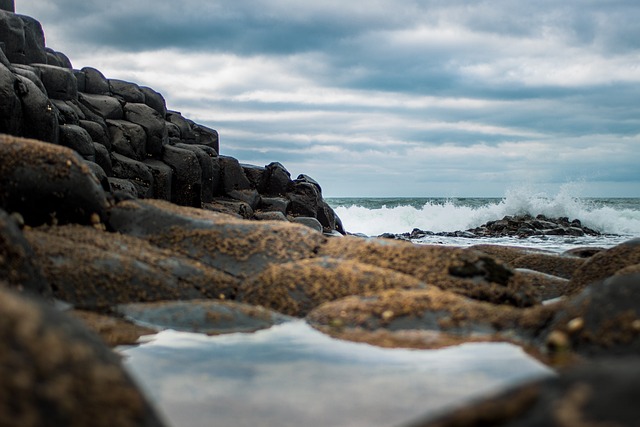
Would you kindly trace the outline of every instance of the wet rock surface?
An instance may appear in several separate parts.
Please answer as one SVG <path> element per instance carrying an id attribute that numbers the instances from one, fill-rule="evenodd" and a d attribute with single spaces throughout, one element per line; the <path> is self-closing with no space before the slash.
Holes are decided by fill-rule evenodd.
<path id="1" fill-rule="evenodd" d="M 416 240 L 428 236 L 439 236 L 472 238 L 493 237 L 518 237 L 522 238 L 536 236 L 583 236 L 588 235 L 597 236 L 602 233 L 582 225 L 581 221 L 577 219 L 570 220 L 566 217 L 554 218 L 549 218 L 543 215 L 538 215 L 534 217 L 530 215 L 520 215 L 518 216 L 506 216 L 500 220 L 488 222 L 476 228 L 461 231 L 447 232 L 434 232 L 422 230 L 416 228 L 412 232 L 399 234 L 386 234 L 381 237 L 405 240 Z"/>

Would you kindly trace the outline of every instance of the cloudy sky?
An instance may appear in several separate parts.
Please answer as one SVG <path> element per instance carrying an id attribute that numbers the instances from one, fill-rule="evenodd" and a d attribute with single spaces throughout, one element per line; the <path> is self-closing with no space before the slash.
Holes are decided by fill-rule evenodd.
<path id="1" fill-rule="evenodd" d="M 640 196 L 640 2 L 636 0 L 500 0 L 312 1 L 288 0 L 55 0 L 16 0 L 16 11 L 42 21 L 48 46 L 67 54 L 75 67 L 94 66 L 107 76 L 154 87 L 166 96 L 168 107 L 220 132 L 222 154 L 237 157 L 241 162 L 261 165 L 280 160 L 294 176 L 303 172 L 321 182 L 326 196 L 503 196 L 506 190 L 525 185 L 552 193 L 563 184 L 577 182 L 581 196 Z"/>

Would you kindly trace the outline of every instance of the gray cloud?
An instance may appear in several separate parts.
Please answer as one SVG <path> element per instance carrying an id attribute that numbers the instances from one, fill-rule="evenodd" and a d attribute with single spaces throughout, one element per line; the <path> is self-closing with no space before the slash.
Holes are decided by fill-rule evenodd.
<path id="1" fill-rule="evenodd" d="M 640 196 L 640 173 L 635 162 L 640 156 L 640 26 L 640 4 L 635 0 L 598 1 L 584 0 L 520 2 L 515 0 L 478 1 L 456 0 L 343 2 L 335 0 L 313 3 L 290 0 L 247 0 L 239 2 L 188 0 L 178 3 L 165 0 L 111 1 L 17 1 L 18 11 L 42 20 L 50 47 L 68 53 L 76 66 L 95 65 L 111 77 L 128 79 L 162 90 L 170 106 L 220 131 L 223 152 L 250 163 L 265 164 L 278 159 L 294 173 L 314 174 L 329 195 L 395 195 L 394 191 L 417 195 L 469 195 L 499 191 L 516 182 L 560 183 L 572 179 L 597 183 L 598 191 Z"/>

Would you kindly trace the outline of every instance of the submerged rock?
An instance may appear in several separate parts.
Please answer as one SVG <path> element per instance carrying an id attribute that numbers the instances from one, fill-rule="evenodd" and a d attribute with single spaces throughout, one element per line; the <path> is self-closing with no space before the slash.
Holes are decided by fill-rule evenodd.
<path id="1" fill-rule="evenodd" d="M 180 331 L 210 334 L 218 334 L 244 332 L 252 332 L 263 329 L 292 320 L 291 318 L 264 308 L 230 301 L 192 300 L 190 301 L 175 301 L 119 305 L 116 311 L 127 319 L 139 325 L 149 327 L 157 330 L 172 329 Z"/>

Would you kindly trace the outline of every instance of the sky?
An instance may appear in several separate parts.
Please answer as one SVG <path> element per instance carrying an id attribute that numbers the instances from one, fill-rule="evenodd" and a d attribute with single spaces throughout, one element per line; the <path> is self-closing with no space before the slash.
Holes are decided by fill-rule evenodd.
<path id="1" fill-rule="evenodd" d="M 320 2 L 293 0 L 71 0 L 16 0 L 16 12 L 37 18 L 44 27 L 47 46 L 67 54 L 75 68 L 95 67 L 108 76 L 152 87 L 163 94 L 170 109 L 220 132 L 221 155 L 234 156 L 244 163 L 263 165 L 278 160 L 296 177 L 303 172 L 320 182 L 325 197 L 501 197 L 508 190 L 525 186 L 552 194 L 568 182 L 576 188 L 577 196 L 640 197 L 640 24 L 640 3 L 636 0 L 495 0 L 491 1 L 445 0 L 327 0 Z"/>

